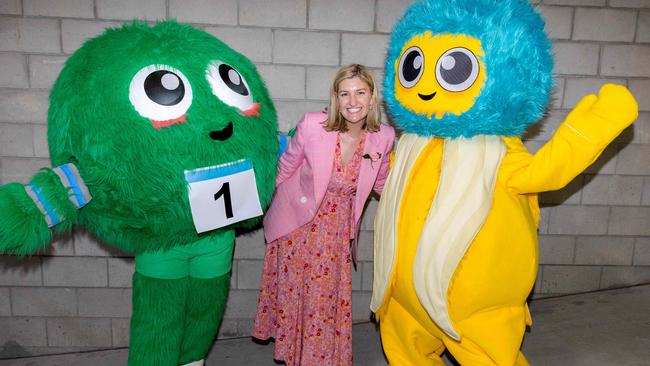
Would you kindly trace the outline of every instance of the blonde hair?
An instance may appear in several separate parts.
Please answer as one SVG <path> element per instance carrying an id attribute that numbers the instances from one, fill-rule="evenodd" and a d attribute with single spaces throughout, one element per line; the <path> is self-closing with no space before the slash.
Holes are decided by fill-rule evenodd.
<path id="1" fill-rule="evenodd" d="M 332 82 L 330 89 L 330 99 L 327 114 L 327 119 L 324 123 L 324 130 L 346 132 L 348 129 L 346 123 L 340 112 L 340 107 L 338 101 L 338 95 L 340 83 L 346 79 L 357 77 L 366 83 L 369 87 L 371 95 L 368 114 L 365 121 L 364 128 L 369 132 L 377 132 L 380 128 L 380 113 L 379 104 L 377 100 L 377 88 L 375 80 L 371 72 L 365 66 L 358 64 L 350 64 L 339 69 Z"/>

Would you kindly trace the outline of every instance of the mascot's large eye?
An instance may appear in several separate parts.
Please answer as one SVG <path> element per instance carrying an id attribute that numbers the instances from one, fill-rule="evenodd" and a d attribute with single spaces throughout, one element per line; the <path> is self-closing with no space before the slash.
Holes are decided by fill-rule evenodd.
<path id="1" fill-rule="evenodd" d="M 214 61 L 208 67 L 206 71 L 206 77 L 212 89 L 213 94 L 226 104 L 233 106 L 242 111 L 248 110 L 254 105 L 253 101 L 253 97 L 245 80 L 239 72 L 231 66 L 219 61 Z"/>
<path id="2" fill-rule="evenodd" d="M 141 69 L 132 79 L 130 84 L 129 99 L 136 110 L 141 116 L 158 121 L 165 121 L 175 119 L 184 115 L 192 102 L 192 88 L 187 78 L 178 70 L 166 65 L 150 65 Z"/>
<path id="3" fill-rule="evenodd" d="M 411 88 L 418 82 L 422 75 L 424 70 L 424 56 L 420 48 L 414 46 L 407 49 L 403 54 L 399 61 L 398 72 L 399 81 L 402 86 L 406 88 Z"/>
<path id="4" fill-rule="evenodd" d="M 465 48 L 454 48 L 445 52 L 439 59 L 436 66 L 436 77 L 438 82 L 445 90 L 453 92 L 460 92 L 466 90 L 472 86 L 478 77 L 479 71 L 479 64 L 475 55 L 469 50 Z"/>

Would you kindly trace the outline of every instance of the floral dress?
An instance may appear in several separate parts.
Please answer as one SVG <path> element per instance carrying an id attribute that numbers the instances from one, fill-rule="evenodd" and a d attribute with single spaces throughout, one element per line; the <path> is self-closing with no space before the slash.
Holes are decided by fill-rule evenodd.
<path id="1" fill-rule="evenodd" d="M 259 339 L 275 338 L 275 359 L 285 361 L 288 366 L 301 365 L 305 366 L 320 365 L 352 365 L 352 329 L 350 241 L 354 229 L 353 202 L 365 137 L 364 133 L 352 159 L 343 167 L 339 138 L 337 138 L 333 171 L 325 196 L 314 219 L 291 233 L 268 244 L 266 248 L 260 294 L 252 336 Z"/>

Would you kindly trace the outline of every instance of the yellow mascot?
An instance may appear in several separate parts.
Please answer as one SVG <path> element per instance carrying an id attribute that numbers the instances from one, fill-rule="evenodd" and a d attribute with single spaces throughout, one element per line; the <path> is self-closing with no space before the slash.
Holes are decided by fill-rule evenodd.
<path id="1" fill-rule="evenodd" d="M 528 152 L 520 139 L 526 128 L 542 117 L 552 89 L 552 57 L 542 18 L 526 0 L 423 0 L 412 5 L 393 28 L 386 63 L 384 96 L 389 114 L 403 133 L 397 144 L 392 169 L 382 195 L 375 221 L 375 267 L 371 308 L 378 318 L 384 350 L 391 365 L 443 365 L 440 355 L 446 348 L 461 365 L 528 365 L 520 349 L 526 326 L 532 324 L 526 300 L 534 284 L 538 265 L 537 228 L 539 216 L 537 193 L 560 189 L 598 158 L 603 149 L 638 116 L 636 101 L 625 87 L 606 84 L 597 95 L 584 96 L 551 138 L 535 155 Z"/>

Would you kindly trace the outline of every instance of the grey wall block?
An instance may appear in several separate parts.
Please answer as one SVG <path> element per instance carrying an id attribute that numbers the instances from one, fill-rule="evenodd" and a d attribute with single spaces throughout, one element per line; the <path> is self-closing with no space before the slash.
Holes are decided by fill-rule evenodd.
<path id="1" fill-rule="evenodd" d="M 111 321 L 112 339 L 112 343 L 113 347 L 127 347 L 129 340 L 129 333 L 130 319 L 126 318 L 112 318 Z"/>
<path id="2" fill-rule="evenodd" d="M 134 260 L 131 258 L 108 258 L 108 273 L 109 287 L 132 287 L 132 278 L 134 271 Z"/>
<path id="3" fill-rule="evenodd" d="M 240 25 L 248 25 L 268 27 L 299 28 L 305 28 L 307 16 L 307 0 L 278 0 L 274 1 L 258 0 L 239 1 L 239 19 Z"/>
<path id="4" fill-rule="evenodd" d="M 637 43 L 650 43 L 650 11 L 640 11 L 639 15 L 636 40 Z"/>
<path id="5" fill-rule="evenodd" d="M 367 32 L 372 31 L 374 27 L 374 13 L 375 0 L 310 0 L 309 7 L 309 28 L 314 29 L 320 29 Z"/>
<path id="6" fill-rule="evenodd" d="M 34 151 L 32 142 L 33 140 L 33 130 L 31 125 L 27 124 L 10 124 L 0 123 L 0 154 L 5 156 L 26 157 L 34 156 Z"/>
<path id="7" fill-rule="evenodd" d="M 236 25 L 238 16 L 237 11 L 238 4 L 237 0 L 169 0 L 169 15 L 180 22 L 212 24 L 217 24 Z"/>
<path id="8" fill-rule="evenodd" d="M 37 257 L 21 258 L 10 256 L 0 256 L 0 286 L 42 286 L 41 258 Z"/>
<path id="9" fill-rule="evenodd" d="M 255 290 L 259 289 L 261 279 L 262 275 L 262 261 L 258 260 L 239 260 L 237 264 L 238 273 L 237 274 L 237 288 L 240 289 Z"/>
<path id="10" fill-rule="evenodd" d="M 549 226 L 549 234 L 577 235 L 581 234 L 588 235 L 602 235 L 607 234 L 607 228 L 602 225 L 603 222 L 607 222 L 609 215 L 609 207 L 603 206 L 556 206 L 551 211 Z"/>
<path id="11" fill-rule="evenodd" d="M 86 39 L 94 37 L 104 32 L 107 27 L 116 27 L 122 24 L 122 22 L 110 22 L 68 19 L 63 19 L 61 22 L 61 30 L 63 42 L 63 53 L 70 54 L 77 50 Z"/>
<path id="12" fill-rule="evenodd" d="M 552 39 L 570 39 L 572 33 L 574 13 L 574 9 L 565 7 L 555 6 L 546 6 L 542 5 L 537 7 L 537 8 L 545 19 L 545 29 L 548 35 Z"/>
<path id="13" fill-rule="evenodd" d="M 574 260 L 575 244 L 575 237 L 571 236 L 547 235 L 539 235 L 539 264 L 573 264 Z"/>
<path id="14" fill-rule="evenodd" d="M 77 305 L 77 291 L 73 288 L 51 288 L 29 287 L 16 287 L 11 290 L 12 294 L 12 307 L 14 316 L 71 316 L 78 316 Z"/>
<path id="15" fill-rule="evenodd" d="M 584 292 L 598 290 L 600 283 L 601 267 L 595 266 L 549 266 L 544 266 L 544 273 L 541 285 L 541 292 L 559 294 Z"/>
<path id="16" fill-rule="evenodd" d="M 582 204 L 607 205 L 639 205 L 641 202 L 641 198 L 643 191 L 644 178 L 640 176 L 606 175 L 588 175 L 583 189 Z"/>
<path id="17" fill-rule="evenodd" d="M 601 287 L 603 289 L 622 287 L 640 284 L 646 284 L 650 282 L 650 266 L 640 266 L 636 267 L 604 267 L 603 269 Z"/>
<path id="18" fill-rule="evenodd" d="M 273 35 L 271 30 L 263 28 L 225 27 L 206 27 L 205 30 L 209 33 L 213 34 L 234 49 L 243 54 L 253 61 L 258 62 L 271 62 L 272 58 Z"/>
<path id="19" fill-rule="evenodd" d="M 110 319 L 93 318 L 48 318 L 47 323 L 48 345 L 58 347 L 72 347 L 76 346 L 83 347 L 109 347 L 112 345 L 111 330 L 111 323 Z"/>
<path id="20" fill-rule="evenodd" d="M 18 53 L 0 53 L 0 64 L 4 66 L 0 71 L 0 87 L 5 88 L 24 88 L 28 87 L 27 64 L 25 55 Z"/>
<path id="21" fill-rule="evenodd" d="M 0 316 L 4 317 L 12 315 L 11 314 L 11 303 L 10 288 L 2 287 L 0 287 Z"/>
<path id="22" fill-rule="evenodd" d="M 43 0 L 23 0 L 24 15 L 36 16 L 59 17 L 90 18 L 94 18 L 94 5 L 93 0 L 59 0 L 55 1 Z"/>
<path id="23" fill-rule="evenodd" d="M 68 57 L 63 56 L 37 55 L 31 55 L 29 58 L 29 77 L 30 87 L 37 88 L 51 89 L 63 66 Z"/>
<path id="24" fill-rule="evenodd" d="M 575 21 L 572 39 L 577 40 L 608 41 L 633 42 L 635 33 L 635 24 L 636 12 L 632 10 L 606 9 L 585 8 L 576 8 Z M 593 26 L 596 24 L 606 24 L 606 26 Z"/>
<path id="25" fill-rule="evenodd" d="M 0 157 L 0 166 L 3 168 L 0 172 L 0 178 L 3 184 L 11 182 L 15 182 L 28 183 L 36 172 L 43 167 L 48 167 L 50 164 L 49 159 L 37 158 L 11 157 Z"/>
<path id="26" fill-rule="evenodd" d="M 627 235 L 650 236 L 650 211 L 650 207 L 612 207 L 610 221 L 608 229 L 608 233 L 614 235 Z"/>
<path id="27" fill-rule="evenodd" d="M 41 90 L 20 89 L 16 90 L 0 89 L 0 108 L 3 112 L 0 116 L 1 122 L 26 123 L 45 123 L 49 104 L 48 98 L 49 92 Z"/>
<path id="28" fill-rule="evenodd" d="M 602 75 L 612 76 L 635 77 L 650 77 L 650 65 L 647 61 L 650 57 L 650 46 L 624 45 L 604 45 L 600 66 Z"/>
<path id="29" fill-rule="evenodd" d="M 64 257 L 51 257 L 49 258 L 43 258 L 42 262 L 43 270 L 43 281 L 45 286 L 61 286 L 84 287 L 106 287 L 108 283 L 107 262 L 106 258 Z"/>
<path id="30" fill-rule="evenodd" d="M 20 345 L 21 347 L 38 346 L 47 346 L 46 320 L 42 318 L 30 318 L 18 317 L 6 318 L 0 318 L 0 327 L 3 331 L 0 334 L 0 343 L 7 344 L 11 342 Z"/>
<path id="31" fill-rule="evenodd" d="M 132 296 L 131 289 L 88 288 L 83 288 L 78 290 L 78 297 L 79 315 L 82 317 L 90 317 L 125 318 L 131 316 L 131 308 Z"/>
<path id="32" fill-rule="evenodd" d="M 96 0 L 97 16 L 101 19 L 117 19 L 127 21 L 134 19 L 140 19 L 153 21 L 165 19 L 167 11 L 165 0 L 141 0 L 137 1 L 125 0 Z"/>
<path id="33" fill-rule="evenodd" d="M 630 90 L 636 98 L 639 106 L 639 111 L 650 111 L 650 80 L 646 79 L 634 79 L 629 81 L 629 86 Z"/>
<path id="34" fill-rule="evenodd" d="M 578 75 L 596 75 L 598 70 L 599 48 L 601 47 L 597 44 L 591 43 L 557 42 L 553 46 L 553 52 L 555 55 L 555 67 L 554 72 L 565 75 L 571 74 Z"/>
<path id="35" fill-rule="evenodd" d="M 624 237 L 592 237 L 586 236 L 577 238 L 575 256 L 575 264 L 584 265 L 631 265 L 634 252 L 634 238 Z"/>
<path id="36" fill-rule="evenodd" d="M 342 34 L 342 57 L 341 64 L 345 65 L 353 63 L 360 63 L 370 67 L 383 67 L 386 50 L 388 46 L 388 35 L 371 35 L 348 33 Z"/>
<path id="37" fill-rule="evenodd" d="M 0 14 L 17 14 L 15 15 L 21 14 L 22 11 L 21 6 L 21 0 L 6 0 L 0 2 Z"/>
<path id="38" fill-rule="evenodd" d="M 239 259 L 264 259 L 265 243 L 262 229 L 259 229 L 252 232 L 236 236 L 234 258 Z"/>
<path id="39" fill-rule="evenodd" d="M 390 33 L 394 24 L 402 15 L 405 8 L 414 0 L 377 0 L 376 19 L 376 31 L 383 33 Z"/>
<path id="40" fill-rule="evenodd" d="M 329 100 L 329 87 L 322 87 L 330 85 L 339 67 L 327 67 L 313 66 L 307 68 L 306 83 L 306 95 L 307 99 L 320 100 L 324 101 Z"/>
<path id="41" fill-rule="evenodd" d="M 332 32 L 328 33 L 314 32 L 275 30 L 274 35 L 273 60 L 275 63 L 286 64 L 332 65 L 339 65 L 339 57 L 338 53 L 340 36 L 336 33 Z"/>
<path id="42" fill-rule="evenodd" d="M 305 99 L 305 76 L 306 72 L 304 67 L 296 66 L 272 65 L 261 65 L 257 68 L 262 77 L 266 82 L 272 98 L 295 99 Z"/>
<path id="43" fill-rule="evenodd" d="M 0 16 L 0 51 L 42 52 L 56 53 L 61 51 L 60 33 L 61 31 L 58 19 L 36 18 L 25 18 Z"/>

